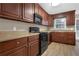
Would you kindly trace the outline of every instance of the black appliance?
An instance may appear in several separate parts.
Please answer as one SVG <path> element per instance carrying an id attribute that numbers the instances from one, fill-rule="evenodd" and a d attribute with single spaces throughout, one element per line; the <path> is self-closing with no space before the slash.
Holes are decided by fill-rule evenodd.
<path id="1" fill-rule="evenodd" d="M 40 43 L 39 48 L 40 46 L 39 52 L 40 56 L 43 52 L 44 54 L 45 49 L 46 50 L 48 46 L 48 33 L 46 32 L 40 32 L 40 33 L 39 37 L 40 35 L 39 41 Z"/>
<path id="2" fill-rule="evenodd" d="M 38 27 L 29 27 L 29 32 L 36 33 L 38 33 L 40 31 Z"/>
<path id="3" fill-rule="evenodd" d="M 40 25 L 42 24 L 42 18 L 39 14 L 35 13 L 34 16 L 34 23 Z"/>
<path id="4" fill-rule="evenodd" d="M 47 49 L 48 45 L 48 33 L 46 32 L 40 32 L 38 27 L 30 27 L 29 30 L 29 32 L 36 33 L 40 33 L 39 36 L 39 55 L 40 55 Z"/>

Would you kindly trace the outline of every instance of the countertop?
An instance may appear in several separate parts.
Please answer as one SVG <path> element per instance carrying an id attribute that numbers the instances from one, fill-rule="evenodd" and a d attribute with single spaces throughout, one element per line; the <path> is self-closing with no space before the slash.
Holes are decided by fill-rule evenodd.
<path id="1" fill-rule="evenodd" d="M 40 34 L 38 33 L 29 33 L 25 31 L 0 31 L 0 42 L 10 40 L 19 38 L 24 37 L 35 35 Z M 46 32 L 50 33 L 51 32 L 75 32 L 75 30 L 68 30 L 64 29 L 66 30 L 60 29 L 62 30 L 58 29 L 54 29 L 52 30 L 40 31 L 42 32 Z"/>
<path id="2" fill-rule="evenodd" d="M 40 33 L 28 33 L 25 31 L 1 31 L 0 34 L 0 42 L 10 40 L 19 38 L 24 37 L 35 35 L 38 35 Z"/>

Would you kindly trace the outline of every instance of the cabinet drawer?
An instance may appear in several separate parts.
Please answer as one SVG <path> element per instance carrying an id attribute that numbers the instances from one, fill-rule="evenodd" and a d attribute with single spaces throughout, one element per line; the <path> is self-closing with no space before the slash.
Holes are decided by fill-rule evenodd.
<path id="1" fill-rule="evenodd" d="M 0 52 L 4 52 L 12 49 L 22 45 L 26 43 L 27 42 L 27 38 L 25 36 L 24 38 L 20 38 L 12 40 L 6 41 L 0 43 Z"/>
<path id="2" fill-rule="evenodd" d="M 27 43 L 27 37 L 22 37 L 24 38 L 20 38 L 16 40 L 16 42 L 17 46 L 21 46 Z"/>
<path id="3" fill-rule="evenodd" d="M 39 35 L 34 35 L 29 37 L 29 42 L 32 42 L 40 40 L 39 39 Z"/>

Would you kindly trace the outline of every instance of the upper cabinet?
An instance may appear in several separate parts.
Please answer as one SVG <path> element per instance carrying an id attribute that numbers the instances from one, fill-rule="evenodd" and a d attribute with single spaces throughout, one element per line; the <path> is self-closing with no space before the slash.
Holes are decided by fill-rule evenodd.
<path id="1" fill-rule="evenodd" d="M 67 18 L 67 22 L 66 20 L 67 26 L 70 25 L 75 25 L 75 11 L 71 11 L 67 13 L 66 12 Z"/>
<path id="2" fill-rule="evenodd" d="M 34 10 L 34 4 L 30 3 L 25 3 L 27 4 L 23 4 L 23 20 L 29 22 L 33 22 L 33 18 Z"/>
<path id="3" fill-rule="evenodd" d="M 48 15 L 46 11 L 42 8 L 41 7 L 40 5 L 39 8 L 39 15 L 43 16 L 42 17 L 42 25 L 48 25 Z"/>
<path id="4" fill-rule="evenodd" d="M 48 16 L 48 23 L 49 27 L 54 25 L 53 16 L 49 15 Z"/>
<path id="5" fill-rule="evenodd" d="M 0 5 L 0 16 L 1 14 L 1 3 Z"/>
<path id="6" fill-rule="evenodd" d="M 5 3 L 3 4 L 2 5 L 2 13 L 3 17 L 10 18 L 10 19 L 14 19 L 18 20 L 22 18 L 21 12 L 22 8 L 21 6 L 23 5 L 16 3 L 11 4 L 13 3 Z"/>
<path id="7" fill-rule="evenodd" d="M 53 19 L 61 17 L 66 17 L 66 25 L 69 26 L 75 25 L 75 10 L 71 11 L 66 12 L 53 15 L 54 16 L 51 16 L 55 18 Z"/>
<path id="8" fill-rule="evenodd" d="M 39 4 L 35 3 L 35 13 L 39 14 Z"/>
<path id="9" fill-rule="evenodd" d="M 45 11 L 44 14 L 42 22 L 43 25 L 48 25 L 48 15 Z"/>

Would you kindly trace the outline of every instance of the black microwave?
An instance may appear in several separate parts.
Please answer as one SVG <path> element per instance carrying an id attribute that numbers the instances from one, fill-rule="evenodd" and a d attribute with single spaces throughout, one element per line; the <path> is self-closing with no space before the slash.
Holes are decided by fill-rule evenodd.
<path id="1" fill-rule="evenodd" d="M 35 13 L 34 16 L 34 23 L 40 25 L 42 24 L 42 18 L 39 14 Z"/>

